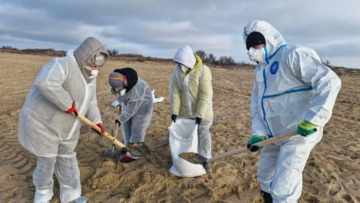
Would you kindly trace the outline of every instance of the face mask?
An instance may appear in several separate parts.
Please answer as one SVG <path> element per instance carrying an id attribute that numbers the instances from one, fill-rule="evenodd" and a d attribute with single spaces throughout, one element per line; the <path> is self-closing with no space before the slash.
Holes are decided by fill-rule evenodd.
<path id="1" fill-rule="evenodd" d="M 178 64 L 180 65 L 179 66 L 183 72 L 186 72 L 189 68 L 183 65 Z"/>
<path id="2" fill-rule="evenodd" d="M 98 66 L 103 66 L 105 63 L 105 55 L 100 53 L 98 54 L 97 55 L 95 59 L 95 65 Z"/>
<path id="3" fill-rule="evenodd" d="M 120 91 L 120 95 L 123 96 L 125 95 L 126 91 L 126 89 L 124 89 Z"/>
<path id="4" fill-rule="evenodd" d="M 117 87 L 119 88 L 113 88 L 116 93 L 118 93 L 124 88 L 121 87 Z"/>
<path id="5" fill-rule="evenodd" d="M 90 75 L 89 78 L 91 79 L 96 78 L 98 74 L 98 70 L 92 70 Z"/>
<path id="6" fill-rule="evenodd" d="M 267 64 L 265 60 L 265 51 L 266 47 L 264 46 L 263 48 L 259 49 L 255 49 L 251 47 L 248 52 L 249 58 L 251 60 L 255 62 L 257 62 L 263 64 Z"/>

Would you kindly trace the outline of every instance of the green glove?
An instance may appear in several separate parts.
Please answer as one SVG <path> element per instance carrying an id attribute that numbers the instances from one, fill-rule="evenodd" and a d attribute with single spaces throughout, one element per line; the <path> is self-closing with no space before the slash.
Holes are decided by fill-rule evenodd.
<path id="1" fill-rule="evenodd" d="M 247 147 L 249 149 L 251 149 L 249 150 L 253 152 L 261 150 L 264 147 L 259 147 L 255 145 L 252 144 L 259 142 L 260 142 L 266 139 L 266 136 L 255 135 L 254 134 L 248 142 Z"/>
<path id="2" fill-rule="evenodd" d="M 315 132 L 316 132 L 316 125 L 313 124 L 305 120 L 299 124 L 298 129 L 298 133 L 303 136 L 306 137 L 306 136 L 311 134 Z"/>

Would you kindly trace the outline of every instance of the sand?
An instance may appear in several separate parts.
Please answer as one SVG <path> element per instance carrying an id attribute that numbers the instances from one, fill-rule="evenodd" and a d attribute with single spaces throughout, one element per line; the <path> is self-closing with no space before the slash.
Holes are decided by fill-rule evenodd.
<path id="1" fill-rule="evenodd" d="M 151 88 L 156 90 L 156 97 L 165 96 L 165 101 L 154 104 L 154 113 L 145 141 L 152 154 L 133 162 L 115 164 L 105 160 L 102 156 L 103 151 L 111 148 L 111 142 L 93 133 L 90 127 L 84 126 L 81 131 L 80 141 L 76 149 L 80 169 L 83 195 L 89 198 L 92 203 L 153 202 L 165 203 L 190 202 L 198 203 L 209 202 L 262 202 L 260 195 L 256 172 L 259 154 L 246 152 L 229 158 L 216 161 L 212 164 L 214 173 L 195 178 L 177 178 L 167 171 L 172 165 L 168 141 L 168 127 L 170 123 L 168 89 L 171 74 L 174 67 L 173 63 L 117 61 L 112 60 L 99 72 L 97 96 L 105 130 L 112 134 L 115 128 L 114 121 L 118 110 L 111 105 L 114 100 L 107 82 L 107 76 L 114 68 L 133 67 L 138 71 L 139 76 L 148 82 Z M 360 202 L 360 137 L 358 136 L 360 119 L 360 76 L 344 74 L 340 76 L 343 83 L 342 89 L 336 103 L 332 118 L 326 127 L 323 139 L 312 151 L 303 174 L 304 186 L 300 202 Z M 1 72 L 0 83 L 0 159 L 0 202 L 32 202 L 35 190 L 32 180 L 32 173 L 36 165 L 36 157 L 21 147 L 17 140 L 18 115 L 33 82 L 41 66 L 53 58 L 51 56 L 27 55 L 0 53 Z M 212 67 L 214 96 L 214 123 L 210 130 L 212 135 L 213 156 L 247 145 L 251 129 L 250 100 L 254 73 L 250 70 L 229 70 Z M 55 195 L 51 202 L 59 202 L 58 182 L 55 177 Z M 120 131 L 118 140 L 122 141 L 122 136 Z"/>
<path id="2" fill-rule="evenodd" d="M 195 158 L 196 157 L 196 153 L 190 152 L 186 152 L 184 153 L 180 153 L 179 156 L 180 157 L 186 160 L 191 160 Z"/>

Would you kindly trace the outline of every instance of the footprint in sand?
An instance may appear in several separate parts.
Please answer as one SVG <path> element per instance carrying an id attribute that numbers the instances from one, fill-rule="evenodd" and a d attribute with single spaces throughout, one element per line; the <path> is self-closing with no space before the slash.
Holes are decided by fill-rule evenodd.
<path id="1" fill-rule="evenodd" d="M 342 188 L 341 185 L 337 182 L 333 182 L 329 185 L 329 189 L 328 193 L 332 196 L 333 196 L 337 195 L 341 190 L 342 192 Z"/>
<path id="2" fill-rule="evenodd" d="M 351 195 L 347 194 L 343 194 L 342 193 L 341 198 L 347 202 L 351 203 L 355 203 L 355 202 Z"/>
<path id="3" fill-rule="evenodd" d="M 303 200 L 306 202 L 313 203 L 320 203 L 320 200 L 315 196 L 314 196 L 311 194 L 307 192 L 303 192 L 303 194 L 301 198 Z"/>

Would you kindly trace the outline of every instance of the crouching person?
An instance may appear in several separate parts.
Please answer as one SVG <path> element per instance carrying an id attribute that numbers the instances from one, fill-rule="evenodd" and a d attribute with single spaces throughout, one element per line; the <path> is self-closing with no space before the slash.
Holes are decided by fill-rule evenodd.
<path id="1" fill-rule="evenodd" d="M 146 131 L 150 123 L 152 117 L 153 109 L 153 99 L 152 95 L 151 90 L 147 82 L 142 79 L 138 77 L 137 73 L 134 69 L 130 68 L 124 68 L 120 69 L 117 69 L 109 75 L 109 83 L 111 87 L 111 91 L 115 96 L 118 102 L 123 105 L 124 110 L 118 117 L 115 121 L 115 125 L 118 122 L 121 126 L 124 140 L 124 144 L 138 142 L 144 142 Z M 122 150 L 121 153 L 127 155 L 120 160 L 122 162 L 130 162 L 135 160 L 139 158 L 139 157 L 132 156 L 129 152 Z"/>

